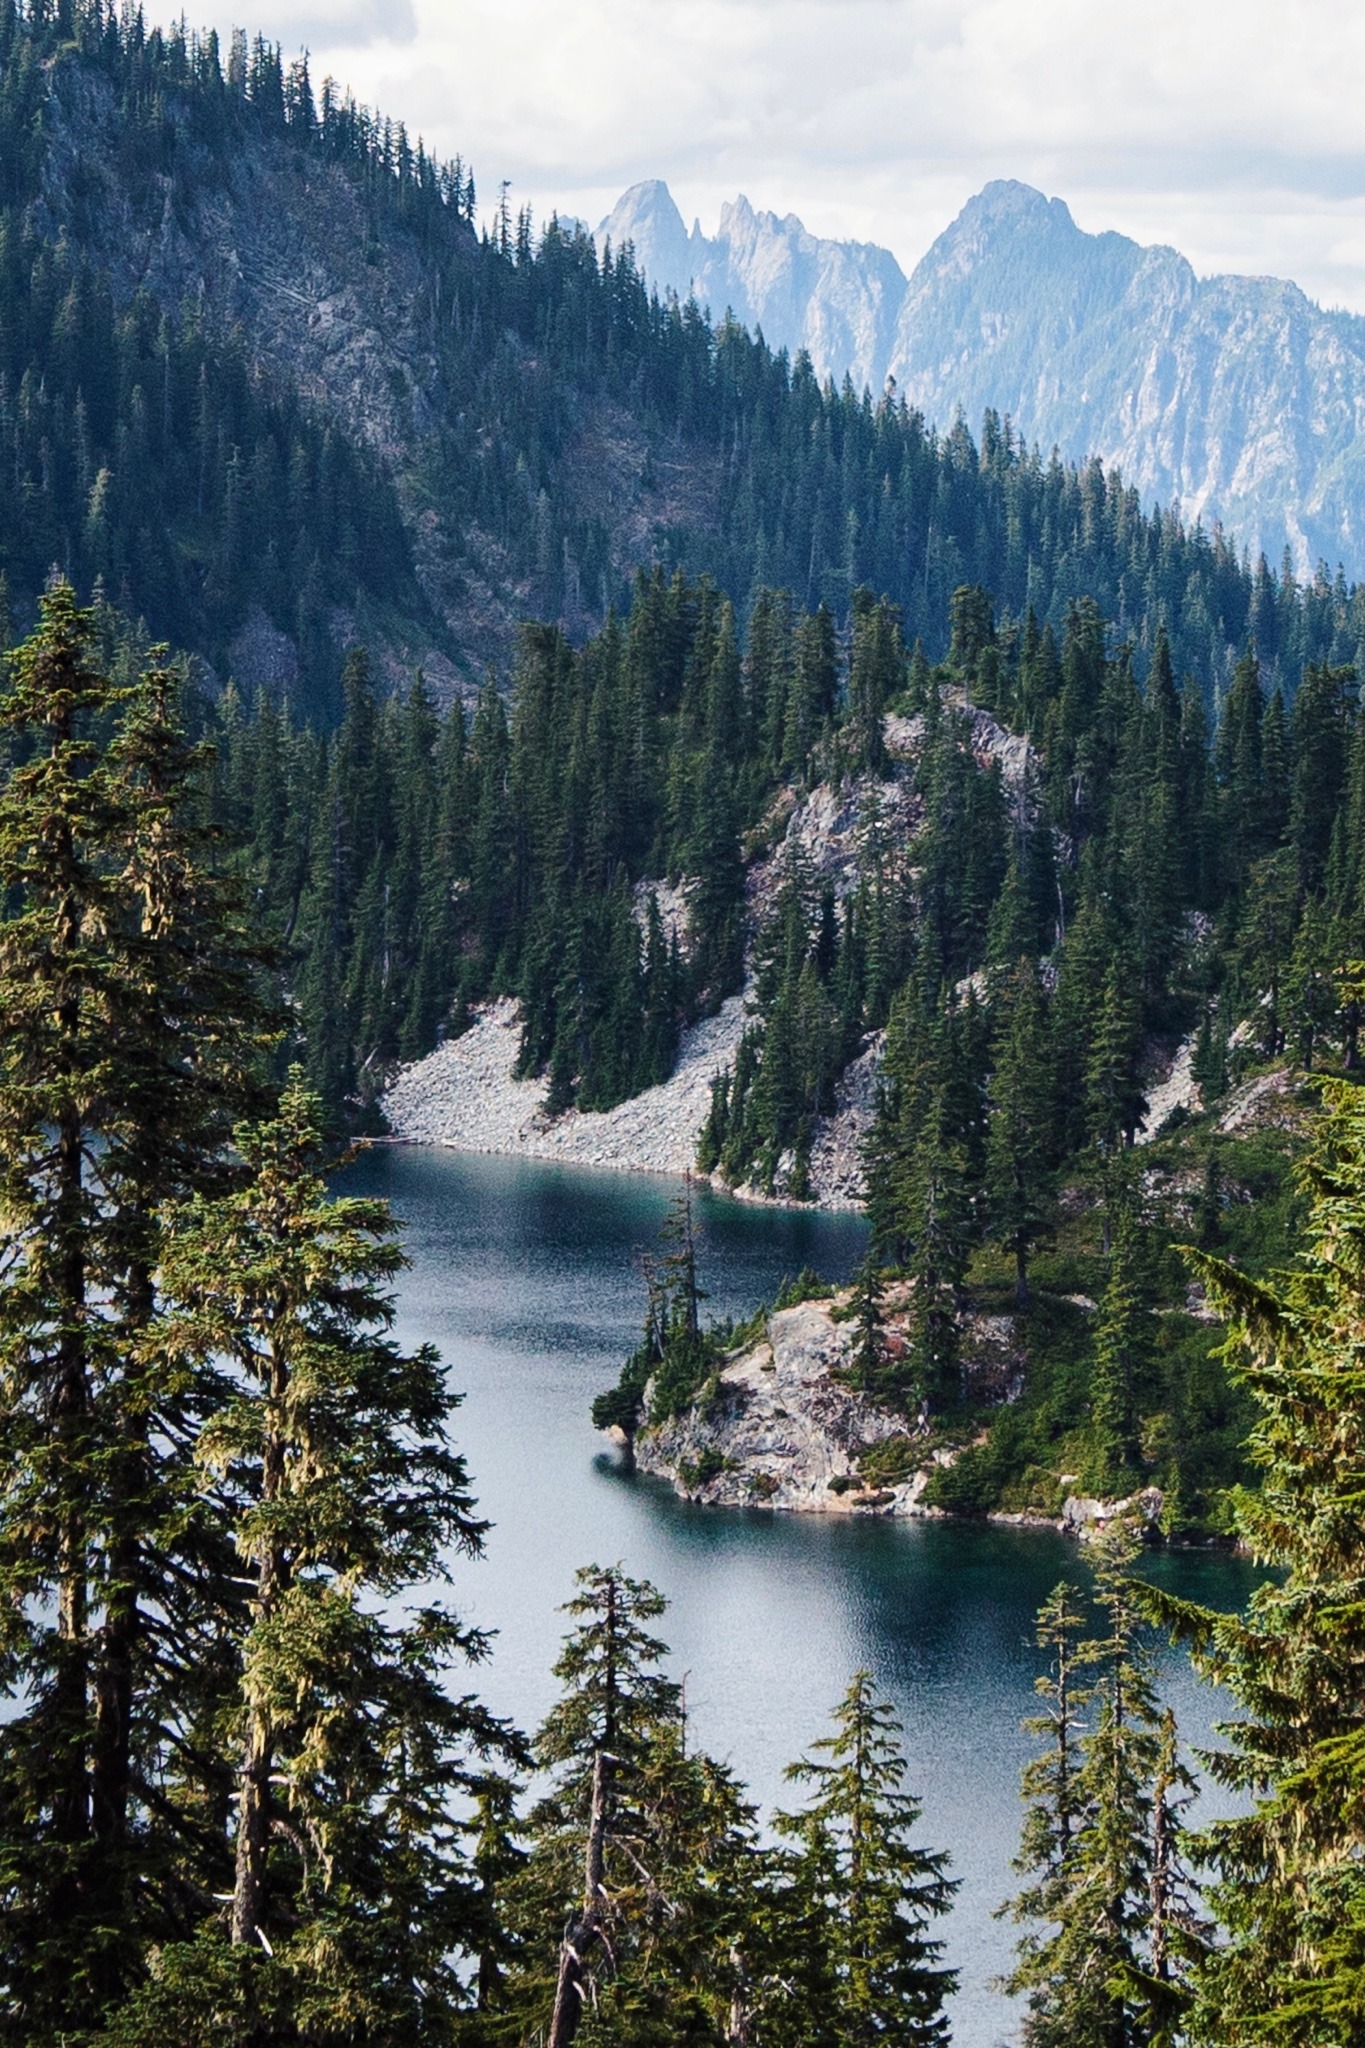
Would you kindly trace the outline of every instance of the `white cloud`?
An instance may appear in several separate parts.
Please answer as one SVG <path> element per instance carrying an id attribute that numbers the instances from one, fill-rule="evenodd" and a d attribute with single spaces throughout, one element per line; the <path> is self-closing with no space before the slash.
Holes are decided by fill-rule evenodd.
<path id="1" fill-rule="evenodd" d="M 1019 176 L 1067 199 L 1086 228 L 1112 227 L 1182 247 L 1200 269 L 1246 268 L 1293 276 L 1320 297 L 1365 308 L 1365 151 L 1358 111 L 1365 98 L 1365 11 L 1327 0 L 988 0 L 379 0 L 288 0 L 275 32 L 312 42 L 316 63 L 474 167 L 486 196 L 507 176 L 515 198 L 596 219 L 635 178 L 661 175 L 709 227 L 724 199 L 743 189 L 755 203 L 798 212 L 814 230 L 886 242 L 908 267 L 966 197 L 990 176 Z"/>
<path id="2" fill-rule="evenodd" d="M 418 32 L 413 0 L 283 0 L 262 31 L 291 49 L 300 46 L 360 49 L 378 41 L 412 42 Z"/>

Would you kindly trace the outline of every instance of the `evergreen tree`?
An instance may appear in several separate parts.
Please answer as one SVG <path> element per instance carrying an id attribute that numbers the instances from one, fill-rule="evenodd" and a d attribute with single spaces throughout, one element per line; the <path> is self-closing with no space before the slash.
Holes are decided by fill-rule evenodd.
<path id="1" fill-rule="evenodd" d="M 1198 1795 L 1198 1784 L 1180 1758 L 1174 1713 L 1169 1707 L 1161 1715 L 1152 1796 L 1148 1943 L 1144 1965 L 1127 1967 L 1121 1979 L 1133 2007 L 1140 2036 L 1148 2048 L 1174 2048 L 1183 2038 L 1192 2002 L 1194 1973 L 1208 1958 L 1212 1928 L 1201 1913 L 1189 1866 L 1188 1830 L 1183 1813 Z"/>
<path id="2" fill-rule="evenodd" d="M 907 1767 L 892 1709 L 877 1696 L 869 1673 L 859 1672 L 835 1712 L 835 1733 L 814 1744 L 814 1754 L 789 1768 L 788 1779 L 813 1789 L 802 1813 L 778 1815 L 779 1830 L 798 1845 L 792 1903 L 821 1946 L 816 2001 L 798 1997 L 765 2038 L 802 2045 L 829 2042 L 832 2048 L 856 2048 L 891 2039 L 911 2044 L 947 2042 L 949 2032 L 943 2002 L 956 1986 L 956 1974 L 941 1967 L 942 1945 L 929 1930 L 948 1909 L 955 1886 L 946 1876 L 947 1858 L 919 1847 L 911 1838 L 920 1814 L 919 1802 L 903 1790 Z"/>
<path id="3" fill-rule="evenodd" d="M 1140 1016 L 1123 959 L 1114 958 L 1104 979 L 1085 1073 L 1087 1125 L 1092 1144 L 1102 1160 L 1110 1160 L 1124 1144 L 1131 1144 L 1147 1108 L 1136 1073 L 1140 1042 Z"/>
<path id="4" fill-rule="evenodd" d="M 1027 1825 L 1021 1860 L 1035 1881 L 1014 1905 L 1018 1917 L 1043 1922 L 1042 1931 L 1025 1937 L 1011 1988 L 1030 1994 L 1023 2035 L 1028 2048 L 1070 2043 L 1076 2048 L 1141 2048 L 1146 2034 L 1134 2010 L 1130 1986 L 1151 1955 L 1152 1787 L 1160 1754 L 1151 1660 L 1130 1575 L 1138 1547 L 1130 1529 L 1117 1521 L 1097 1540 L 1096 1597 L 1106 1621 L 1102 1638 L 1072 1648 L 1076 1616 L 1062 1592 L 1055 1594 L 1039 1619 L 1044 1638 L 1067 1671 L 1067 1712 L 1076 1712 L 1070 1674 L 1080 1665 L 1094 1674 L 1085 1696 L 1094 1721 L 1079 1737 L 1079 1766 L 1072 1768 L 1075 1723 L 1062 1732 L 1063 1693 L 1059 1677 L 1041 1731 L 1053 1740 L 1053 1749 L 1026 1777 L 1026 1795 L 1038 1799 Z"/>
<path id="5" fill-rule="evenodd" d="M 877 1261 L 874 1242 L 869 1242 L 868 1248 L 854 1275 L 852 1307 L 856 1324 L 857 1336 L 850 1367 L 855 1384 L 865 1391 L 875 1393 L 884 1390 L 887 1377 L 884 1316 L 882 1306 L 882 1271 Z"/>
<path id="6" fill-rule="evenodd" d="M 121 871 L 129 821 L 110 766 L 91 737 L 92 721 L 116 712 L 121 694 L 92 664 L 92 619 L 78 610 L 69 587 L 57 586 L 44 597 L 41 630 L 15 655 L 2 715 L 19 759 L 0 792 L 0 876 L 16 910 L 0 927 L 0 1125 L 3 1129 L 6 1282 L 0 1300 L 0 1362 L 3 1368 L 0 1543 L 5 1691 L 23 1696 L 22 1710 L 0 1727 L 7 1870 L 3 1981 L 8 2006 L 35 2042 L 90 2024 L 119 1983 L 116 1924 L 125 1901 L 124 1845 L 102 1827 L 91 1784 L 101 1563 L 110 1538 L 100 1467 L 116 1425 L 109 1393 L 120 1386 L 119 1332 L 100 1304 L 118 1286 L 117 1221 L 92 1185 L 89 1170 L 104 1123 L 106 1096 L 121 1086 L 112 1028 L 132 976 L 119 939 L 129 903 Z"/>
<path id="7" fill-rule="evenodd" d="M 8 2003 L 35 2041 L 87 2024 L 139 1974 L 144 1943 L 183 1927 L 188 1887 L 205 1876 L 193 1813 L 212 1770 L 161 1797 L 150 1794 L 176 1744 L 176 1727 L 199 1713 L 223 1648 L 220 1620 L 198 1579 L 224 1561 L 198 1520 L 186 1450 L 193 1390 L 157 1353 L 157 1268 L 163 1205 L 221 1177 L 232 1114 L 253 1097 L 254 1062 L 269 1028 L 233 893 L 207 871 L 210 841 L 195 817 L 204 755 L 187 746 L 174 714 L 175 680 L 160 665 L 119 686 L 95 664 L 96 619 L 59 583 L 44 596 L 40 630 L 16 652 L 1 711 L 17 760 L 0 794 L 0 877 L 9 898 L 0 932 L 0 1125 L 4 1134 L 5 1283 L 0 1292 L 0 1431 L 4 1432 L 0 1572 L 5 1589 L 4 1674 L 17 1706 L 0 1736 L 8 1933 L 0 1974 Z"/>
<path id="8" fill-rule="evenodd" d="M 533 1816 L 534 1849 L 527 1882 L 549 1889 L 553 1904 L 541 1920 L 567 1922 L 555 1967 L 544 1957 L 540 1977 L 548 2048 L 569 2048 L 603 1984 L 621 1971 L 633 1933 L 632 1912 L 650 1852 L 650 1809 L 644 1793 L 651 1749 L 680 1714 L 680 1688 L 658 1669 L 666 1648 L 648 1629 L 667 1604 L 655 1588 L 627 1577 L 617 1568 L 589 1567 L 577 1574 L 579 1590 L 564 1610 L 575 1623 L 555 1668 L 563 1693 L 537 1737 L 537 1760 L 557 1773 L 555 1787 Z M 535 1997 L 535 1981 L 523 1988 Z"/>
<path id="9" fill-rule="evenodd" d="M 1295 2044 L 1354 2039 L 1360 2010 L 1365 1909 L 1357 1856 L 1360 1760 L 1365 1742 L 1360 1675 L 1365 1658 L 1365 1551 L 1359 1511 L 1362 1246 L 1365 1242 L 1365 1118 L 1353 1087 L 1324 1082 L 1325 1111 L 1304 1173 L 1311 1204 L 1303 1253 L 1295 1270 L 1262 1284 L 1207 1254 L 1190 1254 L 1198 1274 L 1228 1322 L 1258 1414 L 1251 1443 L 1263 1484 L 1238 1497 L 1239 1528 L 1253 1557 L 1276 1570 L 1256 1589 L 1246 1614 L 1219 1614 L 1152 1592 L 1148 1605 L 1190 1642 L 1197 1666 L 1230 1688 L 1242 1710 L 1226 1729 L 1232 1744 L 1208 1759 L 1214 1777 L 1248 1798 L 1250 1810 L 1205 1829 L 1196 1845 L 1217 1877 L 1209 1899 L 1227 1933 L 1195 1972 L 1194 2039 Z"/>
<path id="10" fill-rule="evenodd" d="M 991 1110 L 986 1158 L 986 1201 L 991 1235 L 1014 1255 L 1017 1302 L 1022 1308 L 1028 1301 L 1028 1261 L 1033 1248 L 1051 1229 L 1055 1213 L 1054 1137 L 1046 1011 L 1035 971 L 1028 962 L 1020 962 L 1001 995 L 1004 1012 L 991 1087 Z"/>
<path id="11" fill-rule="evenodd" d="M 262 2009 L 278 2034 L 346 2031 L 377 2042 L 449 2040 L 452 2014 L 464 2002 L 461 1956 L 477 1950 L 482 1923 L 453 1802 L 482 1781 L 476 1758 L 516 1752 L 505 1729 L 469 1700 L 453 1700 L 442 1681 L 452 1659 L 479 1659 L 486 1642 L 426 1593 L 448 1574 L 450 1555 L 476 1553 L 482 1541 L 463 1462 L 446 1438 L 452 1405 L 434 1349 L 404 1354 L 385 1333 L 394 1311 L 384 1286 L 403 1262 L 383 1203 L 327 1196 L 317 1103 L 294 1068 L 276 1117 L 236 1133 L 248 1177 L 237 1192 L 193 1201 L 174 1222 L 162 1259 L 172 1311 L 167 1350 L 218 1375 L 195 1449 L 215 1510 L 232 1530 L 248 1586 L 236 1697 L 222 1705 L 235 1753 L 230 1892 L 222 1924 L 208 1920 L 192 1950 L 164 1951 L 148 1989 L 120 2024 L 124 2040 L 209 2040 L 234 2006 L 241 2026 Z M 213 1985 L 221 2010 L 205 2027 L 203 1985 Z"/>
<path id="12" fill-rule="evenodd" d="M 1123 1491 L 1133 1480 L 1139 1457 L 1138 1439 L 1142 1388 L 1151 1347 L 1147 1313 L 1142 1299 L 1138 1270 L 1137 1228 L 1127 1211 L 1123 1211 L 1114 1235 L 1108 1276 L 1095 1323 L 1093 1364 L 1091 1375 L 1093 1429 L 1098 1465 L 1096 1484 L 1108 1492 Z"/>
<path id="13" fill-rule="evenodd" d="M 854 592 L 852 602 L 852 648 L 849 672 L 849 733 L 854 771 L 881 774 L 886 763 L 882 723 L 886 707 L 902 686 L 904 677 L 904 656 L 899 616 L 887 600 L 877 601 L 872 591 L 864 587 Z"/>
<path id="14" fill-rule="evenodd" d="M 1069 1897 L 1077 1836 L 1087 1814 L 1079 1782 L 1083 1764 L 1084 1714 L 1091 1701 L 1083 1636 L 1085 1618 L 1071 1585 L 1062 1580 L 1039 1609 L 1036 1631 L 1037 1646 L 1048 1654 L 1048 1669 L 1034 1681 L 1043 1709 L 1024 1723 L 1026 1730 L 1048 1746 L 1024 1767 L 1020 1790 L 1027 1809 L 1014 1868 L 1029 1880 L 1007 1909 L 1017 1921 L 1035 1923 L 1035 1930 L 1022 1936 L 1006 1989 L 1029 2000 L 1024 2032 L 1029 2048 L 1047 2048 L 1066 2039 L 1069 2020 L 1057 1970 L 1058 1932 Z"/>
<path id="15" fill-rule="evenodd" d="M 938 1087 L 931 1096 L 912 1159 L 906 1187 L 905 1228 L 911 1246 L 907 1269 L 911 1282 L 911 1368 L 914 1387 L 921 1400 L 936 1406 L 958 1395 L 958 1321 L 974 1230 L 971 1183 L 966 1152 L 953 1120 L 946 1088 Z"/>

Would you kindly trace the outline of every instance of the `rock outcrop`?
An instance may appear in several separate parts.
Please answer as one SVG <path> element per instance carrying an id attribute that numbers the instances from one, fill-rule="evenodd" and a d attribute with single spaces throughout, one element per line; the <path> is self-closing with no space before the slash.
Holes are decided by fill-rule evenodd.
<path id="1" fill-rule="evenodd" d="M 951 1466 L 958 1451 L 935 1442 L 926 1424 L 915 1425 L 848 1386 L 845 1375 L 855 1340 L 855 1324 L 838 1316 L 850 1299 L 846 1293 L 771 1312 L 759 1337 L 734 1352 L 688 1411 L 638 1432 L 633 1448 L 637 1469 L 669 1481 L 686 1500 L 717 1507 L 767 1507 L 786 1511 L 926 1517 L 942 1513 L 923 1499 L 935 1467 Z M 964 1327 L 964 1360 L 975 1397 L 1009 1402 L 1020 1392 L 1022 1367 L 1011 1318 L 976 1316 Z M 1119 1502 L 1069 1494 L 1064 1477 L 1061 1515 L 1002 1513 L 989 1518 L 1005 1523 L 1049 1526 L 1087 1542 L 1119 1515 L 1139 1519 L 1150 1532 L 1158 1528 L 1163 1507 L 1162 1493 L 1154 1487 Z M 911 1294 L 903 1282 L 887 1292 L 887 1342 L 904 1346 L 902 1325 Z"/>
<path id="2" fill-rule="evenodd" d="M 635 1445 L 638 1468 L 669 1479 L 685 1497 L 715 1505 L 768 1507 L 827 1512 L 912 1512 L 923 1489 L 923 1475 L 889 1489 L 863 1483 L 857 1460 L 871 1446 L 904 1435 L 906 1423 L 840 1382 L 836 1375 L 849 1360 L 854 1326 L 834 1321 L 827 1303 L 811 1302 L 770 1314 L 763 1338 L 734 1356 L 694 1407 L 678 1418 L 641 1432 Z"/>

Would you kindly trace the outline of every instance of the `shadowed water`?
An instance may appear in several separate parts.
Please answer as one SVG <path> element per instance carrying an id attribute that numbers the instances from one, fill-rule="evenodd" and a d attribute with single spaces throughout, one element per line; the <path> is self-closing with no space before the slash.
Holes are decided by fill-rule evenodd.
<path id="1" fill-rule="evenodd" d="M 576 1566 L 616 1560 L 659 1585 L 672 1604 L 661 1630 L 672 1646 L 697 1740 L 731 1763 L 766 1807 L 783 1797 L 782 1767 L 823 1731 L 827 1714 L 855 1668 L 868 1666 L 902 1715 L 926 1842 L 949 1850 L 961 1888 L 948 1928 L 949 1958 L 962 1974 L 953 2031 L 962 2048 L 992 2048 L 1013 2038 L 1014 2011 L 991 1983 L 1008 1965 L 1014 1931 L 992 1913 L 1009 1891 L 1019 1820 L 1017 1780 L 1030 1746 L 1019 1727 L 1039 1664 L 1030 1633 L 1037 1605 L 1062 1573 L 1084 1576 L 1076 1548 L 1050 1531 L 693 1509 L 657 1482 L 623 1476 L 589 1423 L 590 1398 L 610 1382 L 637 1338 L 643 1301 L 636 1252 L 652 1247 L 677 1182 L 431 1150 L 376 1148 L 347 1171 L 346 1187 L 389 1196 L 403 1221 L 412 1267 L 400 1282 L 400 1334 L 437 1343 L 465 1400 L 456 1425 L 491 1532 L 484 1559 L 457 1570 L 458 1599 L 465 1616 L 499 1632 L 477 1685 L 491 1706 L 532 1728 L 555 1693 L 550 1671 Z M 712 1315 L 746 1315 L 806 1264 L 844 1279 L 860 1257 L 866 1230 L 856 1217 L 743 1206 L 703 1191 L 697 1198 L 701 1272 Z M 1251 1585 L 1248 1569 L 1225 1557 L 1179 1553 L 1157 1558 L 1152 1569 L 1174 1588 L 1219 1605 L 1237 1605 Z M 1215 1703 L 1178 1657 L 1166 1657 L 1162 1683 L 1189 1741 L 1206 1740 Z"/>

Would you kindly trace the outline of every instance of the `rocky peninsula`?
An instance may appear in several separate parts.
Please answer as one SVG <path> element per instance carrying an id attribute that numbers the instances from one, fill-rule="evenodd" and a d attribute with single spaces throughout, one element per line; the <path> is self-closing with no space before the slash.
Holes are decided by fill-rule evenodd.
<path id="1" fill-rule="evenodd" d="M 760 1334 L 735 1349 L 685 1413 L 639 1430 L 632 1450 L 637 1469 L 668 1481 L 684 1499 L 709 1506 L 924 1518 L 944 1513 L 928 1496 L 935 1472 L 952 1466 L 964 1445 L 943 1440 L 925 1417 L 915 1421 L 878 1404 L 847 1382 L 856 1329 L 847 1313 L 852 1295 L 848 1290 L 768 1313 Z M 974 1396 L 1007 1401 L 1018 1396 L 1024 1366 L 1012 1316 L 969 1317 L 964 1334 L 964 1362 Z M 1161 1492 L 1151 1487 L 1130 1501 L 1108 1501 L 1062 1491 L 1057 1514 L 992 1514 L 990 1520 L 1053 1527 L 1084 1538 L 1120 1512 L 1134 1512 L 1155 1526 L 1163 1506 Z M 887 1348 L 905 1347 L 898 1323 L 909 1304 L 909 1288 L 902 1282 L 888 1291 Z"/>

